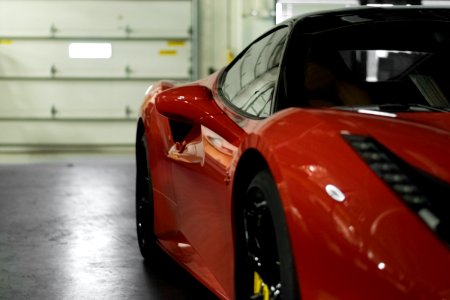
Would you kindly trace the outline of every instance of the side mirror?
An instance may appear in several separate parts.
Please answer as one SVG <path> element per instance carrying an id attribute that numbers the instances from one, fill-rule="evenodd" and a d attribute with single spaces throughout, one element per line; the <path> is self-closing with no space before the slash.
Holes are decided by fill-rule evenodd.
<path id="1" fill-rule="evenodd" d="M 155 100 L 155 106 L 159 113 L 171 119 L 179 121 L 192 122 L 197 121 L 208 116 L 222 114 L 221 110 L 217 107 L 212 99 L 212 92 L 206 87 L 198 85 L 194 86 L 188 86 L 176 87 L 163 92 L 158 95 Z"/>
<path id="2" fill-rule="evenodd" d="M 203 125 L 216 133 L 231 143 L 238 140 L 243 131 L 234 122 L 230 120 L 216 104 L 213 98 L 211 91 L 206 87 L 198 85 L 192 85 L 172 88 L 163 92 L 156 96 L 155 101 L 155 106 L 159 113 L 168 118 L 179 122 L 196 123 Z"/>

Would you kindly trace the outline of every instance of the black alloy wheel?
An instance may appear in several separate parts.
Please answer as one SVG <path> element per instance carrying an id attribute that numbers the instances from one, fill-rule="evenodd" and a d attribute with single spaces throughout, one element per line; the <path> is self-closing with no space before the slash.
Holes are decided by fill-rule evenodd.
<path id="1" fill-rule="evenodd" d="M 295 271 L 286 222 L 282 206 L 274 180 L 269 172 L 265 170 L 256 175 L 249 186 L 246 195 L 239 212 L 241 220 L 236 226 L 236 295 L 237 299 L 283 300 L 299 299 Z"/>
<path id="2" fill-rule="evenodd" d="M 136 209 L 136 218 L 137 236 L 140 252 L 145 259 L 148 259 L 155 254 L 156 242 L 156 238 L 154 232 L 154 217 L 153 198 L 152 181 L 148 165 L 146 141 L 145 136 L 137 139 L 136 148 L 136 195 L 135 199 Z"/>

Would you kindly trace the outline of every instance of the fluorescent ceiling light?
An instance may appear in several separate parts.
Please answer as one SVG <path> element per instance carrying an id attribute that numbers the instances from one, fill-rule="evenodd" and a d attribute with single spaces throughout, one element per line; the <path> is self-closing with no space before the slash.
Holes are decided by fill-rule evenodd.
<path id="1" fill-rule="evenodd" d="M 112 57 L 112 47 L 111 43 L 70 43 L 69 46 L 69 57 L 72 58 L 100 59 L 108 59 Z"/>

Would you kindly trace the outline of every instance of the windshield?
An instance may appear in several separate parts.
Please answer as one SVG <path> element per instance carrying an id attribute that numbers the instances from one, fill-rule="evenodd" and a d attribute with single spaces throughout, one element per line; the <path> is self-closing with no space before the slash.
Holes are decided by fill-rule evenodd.
<path id="1" fill-rule="evenodd" d="M 383 110 L 388 108 L 398 111 L 441 111 L 450 109 L 450 75 L 448 71 L 450 66 L 449 52 L 450 48 L 450 27 L 441 23 L 425 23 L 427 24 L 399 22 L 374 26 L 361 26 L 350 29 L 340 29 L 314 35 L 308 51 L 308 58 L 305 65 L 304 92 L 306 100 L 305 106 L 316 107 L 337 107 L 351 108 L 364 106 L 372 109 Z"/>

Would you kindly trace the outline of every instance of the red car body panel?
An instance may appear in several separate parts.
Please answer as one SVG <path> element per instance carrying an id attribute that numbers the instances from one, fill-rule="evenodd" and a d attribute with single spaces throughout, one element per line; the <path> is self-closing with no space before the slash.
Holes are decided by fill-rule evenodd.
<path id="1" fill-rule="evenodd" d="M 233 246 L 231 221 L 231 187 L 228 180 L 232 155 L 225 155 L 212 147 L 205 149 L 205 160 L 202 165 L 176 162 L 166 156 L 174 142 L 171 137 L 167 118 L 161 116 L 154 106 L 154 97 L 161 89 L 157 84 L 149 93 L 143 106 L 142 118 L 145 124 L 147 141 L 152 141 L 149 147 L 150 167 L 152 174 L 163 174 L 153 178 L 155 214 L 155 231 L 164 250 L 180 262 L 200 280 L 220 297 L 226 299 L 232 295 L 233 285 Z M 199 182 L 204 182 L 202 190 L 191 188 Z M 243 131 L 236 126 L 234 135 L 243 135 Z M 220 120 L 223 118 L 232 122 L 223 114 L 213 117 Z"/>
<path id="2" fill-rule="evenodd" d="M 154 104 L 156 93 L 149 92 L 142 113 L 148 140 L 151 173 L 158 174 L 153 180 L 155 200 L 155 229 L 161 247 L 222 299 L 234 299 L 234 251 L 232 215 L 232 189 L 233 177 L 240 155 L 249 149 L 257 149 L 265 158 L 276 181 L 286 214 L 303 299 L 367 299 L 367 295 L 372 295 L 372 299 L 445 299 L 450 297 L 450 257 L 448 249 L 430 231 L 367 166 L 341 137 L 342 133 L 374 136 L 395 153 L 419 169 L 450 182 L 450 151 L 449 116 L 439 114 L 398 114 L 396 118 L 391 118 L 332 110 L 291 109 L 285 110 L 264 121 L 241 120 L 242 128 L 234 125 L 233 112 L 222 104 L 217 95 L 211 97 L 218 109 L 216 117 L 226 129 L 221 133 L 233 142 L 227 152 L 205 143 L 203 165 L 175 161 L 167 156 L 173 144 L 167 119 L 156 110 Z M 218 74 L 182 89 L 184 96 L 196 97 L 199 85 L 213 90 Z M 337 186 L 346 196 L 345 202 L 339 203 L 326 194 L 325 188 L 329 183 Z M 177 92 L 176 88 L 165 92 L 171 96 Z M 156 85 L 158 91 L 164 89 Z"/>
<path id="3" fill-rule="evenodd" d="M 266 156 L 274 176 L 277 180 L 289 225 L 299 279 L 301 283 L 303 299 L 361 299 L 373 294 L 373 299 L 445 299 L 449 297 L 450 280 L 449 275 L 450 260 L 448 249 L 430 233 L 429 229 L 401 203 L 398 199 L 353 152 L 340 137 L 340 133 L 369 134 L 382 138 L 395 151 L 402 153 L 419 167 L 424 165 L 420 159 L 429 156 L 443 158 L 438 164 L 427 164 L 433 171 L 448 179 L 450 162 L 449 157 L 450 142 L 448 133 L 444 134 L 439 130 L 429 129 L 417 136 L 422 136 L 426 140 L 432 135 L 436 145 L 424 144 L 405 149 L 408 138 L 400 138 L 409 135 L 414 124 L 392 121 L 389 132 L 381 125 L 387 122 L 379 117 L 349 116 L 354 113 L 317 112 L 299 117 L 300 111 L 283 112 L 279 117 L 280 121 L 271 120 L 270 132 L 264 130 L 261 134 L 270 145 L 279 145 Z M 327 184 L 337 185 L 347 197 L 344 203 L 337 203 L 324 192 Z M 288 143 L 283 144 L 284 132 L 289 134 L 298 133 L 298 138 L 290 138 Z M 322 286 L 322 282 L 327 282 L 327 290 Z M 302 119 L 303 126 L 297 121 Z M 436 294 L 430 293 L 430 287 Z"/>
<path id="4" fill-rule="evenodd" d="M 235 180 L 242 170 L 241 160 L 249 153 L 257 153 L 265 162 L 276 183 L 286 219 L 301 299 L 414 299 L 433 300 L 450 299 L 450 253 L 448 245 L 437 236 L 413 210 L 409 208 L 394 190 L 376 174 L 344 137 L 361 136 L 373 138 L 409 166 L 439 180 L 446 185 L 450 185 L 450 112 L 400 112 L 376 115 L 358 110 L 291 108 L 284 109 L 265 119 L 250 118 L 238 113 L 219 93 L 220 71 L 202 80 L 186 85 L 176 85 L 170 82 L 157 82 L 147 93 L 140 115 L 145 133 L 149 166 L 152 176 L 154 211 L 154 229 L 159 245 L 179 263 L 222 299 L 235 299 L 235 246 L 233 205 L 233 191 L 240 184 Z M 175 139 L 174 123 L 190 123 L 189 132 L 183 141 Z M 329 191 L 330 187 L 343 198 L 336 199 Z M 367 20 L 359 17 L 348 22 Z M 188 121 L 179 116 L 189 116 Z"/>

